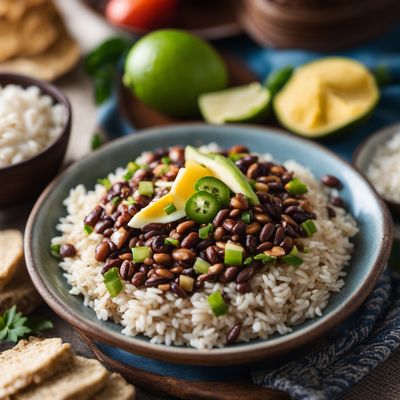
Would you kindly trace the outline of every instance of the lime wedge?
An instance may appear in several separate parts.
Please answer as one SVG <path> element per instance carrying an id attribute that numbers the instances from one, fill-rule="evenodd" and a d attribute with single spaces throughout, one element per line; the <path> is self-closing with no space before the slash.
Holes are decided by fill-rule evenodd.
<path id="1" fill-rule="evenodd" d="M 246 85 L 232 88 L 220 91 L 204 94 L 199 97 L 199 107 L 204 119 L 208 122 L 215 124 L 222 124 L 228 122 L 262 121 L 267 115 L 269 110 L 271 96 L 269 90 L 257 82 Z"/>

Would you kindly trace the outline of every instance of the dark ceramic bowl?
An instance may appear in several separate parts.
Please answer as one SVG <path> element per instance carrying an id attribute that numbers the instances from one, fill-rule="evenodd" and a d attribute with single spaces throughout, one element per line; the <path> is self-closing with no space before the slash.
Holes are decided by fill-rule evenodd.
<path id="1" fill-rule="evenodd" d="M 381 130 L 374 134 L 370 136 L 364 141 L 360 144 L 354 153 L 353 158 L 353 164 L 362 174 L 366 175 L 367 170 L 372 158 L 374 155 L 378 147 L 389 140 L 395 133 L 400 132 L 400 124 L 395 124 Z M 400 217 L 400 203 L 395 202 L 387 199 L 382 196 L 392 212 L 394 214 L 398 217 Z"/>
<path id="2" fill-rule="evenodd" d="M 71 122 L 72 112 L 70 104 L 65 95 L 57 88 L 51 84 L 29 77 L 21 75 L 4 73 L 0 73 L 0 86 L 4 86 L 10 84 L 15 84 L 23 87 L 36 86 L 40 89 L 42 93 L 48 95 L 57 103 L 63 104 L 67 113 L 66 123 L 61 134 L 58 139 L 50 144 L 46 149 L 29 159 L 8 167 L 0 168 L 0 180 L 1 184 L 0 197 L 0 208 L 14 205 L 30 198 L 38 194 L 50 181 L 57 173 L 63 161 L 69 139 L 71 128 Z"/>
<path id="3" fill-rule="evenodd" d="M 392 239 L 390 216 L 384 203 L 369 184 L 352 166 L 321 146 L 278 130 L 242 125 L 216 126 L 201 124 L 188 124 L 151 129 L 117 140 L 71 166 L 50 184 L 38 200 L 30 216 L 25 233 L 25 253 L 28 269 L 35 285 L 47 303 L 62 317 L 93 340 L 97 340 L 130 352 L 161 360 L 186 364 L 209 365 L 240 364 L 267 357 L 281 354 L 312 340 L 334 328 L 358 308 L 373 288 L 389 256 Z M 357 221 L 360 231 L 354 239 L 355 247 L 351 262 L 347 269 L 346 284 L 339 293 L 333 294 L 323 316 L 309 320 L 294 327 L 292 332 L 285 335 L 275 335 L 266 340 L 257 340 L 209 350 L 200 350 L 188 347 L 151 344 L 149 339 L 143 336 L 129 337 L 122 334 L 120 326 L 110 321 L 99 321 L 92 309 L 84 306 L 82 298 L 69 294 L 69 287 L 57 263 L 48 250 L 50 241 L 57 233 L 55 227 L 59 218 L 67 213 L 62 203 L 72 188 L 81 183 L 88 187 L 93 187 L 97 180 L 139 155 L 142 151 L 179 144 L 198 145 L 216 141 L 221 147 L 228 148 L 235 144 L 244 144 L 254 152 L 271 154 L 279 162 L 289 159 L 294 159 L 311 169 L 318 178 L 328 173 L 335 175 L 343 182 L 344 188 L 341 193 L 351 213 Z"/>

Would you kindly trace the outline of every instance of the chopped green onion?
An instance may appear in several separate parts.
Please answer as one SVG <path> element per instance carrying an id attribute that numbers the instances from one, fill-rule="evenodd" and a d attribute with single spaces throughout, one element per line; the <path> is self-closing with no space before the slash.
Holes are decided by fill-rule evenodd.
<path id="1" fill-rule="evenodd" d="M 313 220 L 309 219 L 307 220 L 301 224 L 301 227 L 307 235 L 308 236 L 310 237 L 311 236 L 317 232 L 317 229 Z"/>
<path id="2" fill-rule="evenodd" d="M 96 150 L 101 147 L 102 143 L 102 139 L 100 134 L 99 133 L 95 133 L 92 137 L 91 142 L 91 148 L 92 150 Z"/>
<path id="3" fill-rule="evenodd" d="M 133 205 L 137 202 L 132 198 L 134 197 L 129 196 L 126 200 L 127 204 L 129 205 Z"/>
<path id="4" fill-rule="evenodd" d="M 277 258 L 277 257 L 269 255 L 263 254 L 265 253 L 259 253 L 261 254 L 257 254 L 254 258 L 254 260 L 258 260 L 262 262 L 264 264 L 274 262 Z"/>
<path id="5" fill-rule="evenodd" d="M 244 222 L 249 224 L 251 221 L 251 213 L 248 211 L 243 211 L 241 215 L 242 222 L 243 220 Z"/>
<path id="6" fill-rule="evenodd" d="M 288 255 L 298 255 L 299 251 L 297 247 L 295 246 L 293 246 L 293 247 L 289 253 Z"/>
<path id="7" fill-rule="evenodd" d="M 163 164 L 167 165 L 171 164 L 171 159 L 169 157 L 165 156 L 166 157 L 162 157 L 161 160 Z"/>
<path id="8" fill-rule="evenodd" d="M 140 183 L 139 181 L 138 191 L 140 195 L 151 196 L 154 192 L 154 187 L 153 182 L 149 181 L 141 181 Z"/>
<path id="9" fill-rule="evenodd" d="M 60 251 L 61 245 L 59 244 L 50 244 L 50 251 L 53 256 L 57 258 L 60 258 Z"/>
<path id="10" fill-rule="evenodd" d="M 179 241 L 176 239 L 172 239 L 174 238 L 167 237 L 166 239 L 165 237 L 164 244 L 167 245 L 171 245 L 175 247 L 178 247 L 179 245 Z"/>
<path id="11" fill-rule="evenodd" d="M 139 163 L 138 165 L 136 162 L 132 161 L 127 164 L 126 169 L 133 174 L 139 169 L 140 169 Z"/>
<path id="12" fill-rule="evenodd" d="M 92 233 L 93 232 L 93 228 L 90 226 L 86 224 L 85 224 L 83 229 L 85 234 L 88 235 Z"/>
<path id="13" fill-rule="evenodd" d="M 240 246 L 233 243 L 227 243 L 225 247 L 224 258 L 224 263 L 227 265 L 241 265 L 243 256 L 244 249 Z"/>
<path id="14" fill-rule="evenodd" d="M 102 185 L 108 190 L 110 189 L 112 185 L 108 177 L 104 178 L 101 178 L 97 180 L 98 183 Z"/>
<path id="15" fill-rule="evenodd" d="M 133 247 L 132 250 L 132 259 L 134 263 L 142 263 L 145 259 L 150 257 L 151 255 L 151 251 L 150 247 L 146 246 L 141 246 L 137 247 Z"/>
<path id="16" fill-rule="evenodd" d="M 307 247 L 305 247 L 303 251 L 304 254 L 307 254 L 311 252 L 311 249 Z"/>
<path id="17" fill-rule="evenodd" d="M 308 188 L 306 184 L 303 183 L 300 179 L 296 178 L 294 178 L 285 185 L 285 189 L 290 193 L 296 195 L 300 195 L 304 194 L 308 192 Z"/>
<path id="18" fill-rule="evenodd" d="M 247 265 L 252 264 L 250 263 L 254 260 L 253 259 L 252 257 L 246 257 L 244 261 L 243 260 L 243 265 Z"/>
<path id="19" fill-rule="evenodd" d="M 118 267 L 114 267 L 107 271 L 103 276 L 103 281 L 111 297 L 114 297 L 118 295 L 121 291 L 123 287 L 123 285 L 119 275 Z"/>
<path id="20" fill-rule="evenodd" d="M 296 267 L 300 266 L 303 262 L 303 259 L 300 257 L 296 255 L 293 255 L 289 254 L 287 255 L 282 257 L 282 260 L 286 263 L 295 267 Z"/>
<path id="21" fill-rule="evenodd" d="M 208 296 L 207 300 L 210 307 L 214 315 L 218 317 L 219 316 L 226 314 L 228 310 L 228 306 L 225 301 L 220 291 L 216 291 Z"/>
<path id="22" fill-rule="evenodd" d="M 129 171 L 128 171 L 123 175 L 123 179 L 126 181 L 128 181 L 133 177 L 133 173 Z"/>
<path id="23" fill-rule="evenodd" d="M 116 205 L 122 200 L 121 197 L 117 196 L 116 196 L 111 199 L 111 203 L 114 205 Z"/>
<path id="24" fill-rule="evenodd" d="M 230 160 L 231 159 L 234 163 L 235 162 L 248 155 L 245 153 L 233 153 L 228 156 Z"/>
<path id="25" fill-rule="evenodd" d="M 177 209 L 173 203 L 168 204 L 165 208 L 164 206 L 164 209 L 165 213 L 168 215 L 169 215 L 176 211 Z"/>
<path id="26" fill-rule="evenodd" d="M 199 257 L 197 257 L 193 267 L 194 267 L 194 270 L 199 274 L 205 274 L 207 273 L 209 268 L 211 265 L 206 261 Z"/>
<path id="27" fill-rule="evenodd" d="M 184 290 L 188 292 L 192 292 L 193 290 L 194 280 L 192 277 L 185 275 L 180 275 L 179 278 L 179 284 Z"/>
<path id="28" fill-rule="evenodd" d="M 214 226 L 213 228 L 213 223 L 212 225 L 211 223 L 206 226 L 199 229 L 199 238 L 203 240 L 208 238 L 213 232 Z"/>

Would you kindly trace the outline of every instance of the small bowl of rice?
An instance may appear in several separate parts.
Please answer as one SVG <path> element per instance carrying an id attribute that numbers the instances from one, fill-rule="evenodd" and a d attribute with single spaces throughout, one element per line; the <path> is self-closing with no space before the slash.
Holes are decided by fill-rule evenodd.
<path id="1" fill-rule="evenodd" d="M 400 124 L 394 124 L 379 131 L 372 135 L 359 146 L 354 155 L 353 159 L 353 163 L 369 180 L 379 194 L 385 201 L 393 213 L 400 217 Z"/>
<path id="2" fill-rule="evenodd" d="M 38 194 L 57 173 L 62 163 L 68 144 L 71 128 L 71 107 L 69 101 L 59 89 L 48 83 L 25 76 L 15 74 L 1 73 L 0 78 L 0 179 L 3 188 L 0 192 L 0 207 L 11 206 L 22 202 Z"/>

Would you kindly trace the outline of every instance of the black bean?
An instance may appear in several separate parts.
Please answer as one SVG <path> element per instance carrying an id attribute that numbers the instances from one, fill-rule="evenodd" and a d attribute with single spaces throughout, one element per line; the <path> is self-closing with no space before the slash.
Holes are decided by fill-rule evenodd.
<path id="1" fill-rule="evenodd" d="M 328 206 L 327 209 L 329 219 L 330 218 L 335 218 L 336 216 L 336 212 L 333 208 Z"/>
<path id="2" fill-rule="evenodd" d="M 104 218 L 106 219 L 100 220 L 98 221 L 95 226 L 94 229 L 96 233 L 102 233 L 108 228 L 112 227 L 114 223 L 113 219 L 109 217 Z"/>
<path id="3" fill-rule="evenodd" d="M 331 204 L 337 207 L 341 208 L 345 208 L 345 203 L 341 197 L 335 196 L 337 197 L 332 197 L 331 202 Z"/>
<path id="4" fill-rule="evenodd" d="M 242 294 L 247 293 L 251 291 L 251 287 L 249 283 L 249 282 L 241 282 L 243 283 L 238 283 L 236 286 L 236 291 Z"/>
<path id="5" fill-rule="evenodd" d="M 288 236 L 284 238 L 284 240 L 278 245 L 281 247 L 285 250 L 286 254 L 290 253 L 293 247 L 293 239 L 290 237 Z"/>
<path id="6" fill-rule="evenodd" d="M 293 219 L 298 223 L 302 223 L 309 219 L 315 219 L 316 217 L 317 216 L 313 213 L 303 212 L 299 211 L 299 212 L 293 214 Z"/>
<path id="7" fill-rule="evenodd" d="M 291 225 L 287 224 L 288 223 L 284 221 L 282 224 L 283 228 L 285 229 L 285 233 L 289 236 L 293 238 L 297 238 L 298 236 L 297 232 L 295 230 Z"/>
<path id="8" fill-rule="evenodd" d="M 231 232 L 236 223 L 233 219 L 228 219 L 230 218 L 226 219 L 222 222 L 222 226 L 226 231 Z"/>
<path id="9" fill-rule="evenodd" d="M 299 239 L 294 239 L 294 244 L 296 247 L 300 252 L 304 252 L 304 246 L 303 242 Z"/>
<path id="10" fill-rule="evenodd" d="M 241 235 L 245 233 L 246 231 L 247 224 L 246 223 L 242 221 L 238 221 L 234 226 L 232 230 L 233 233 L 236 234 Z"/>
<path id="11" fill-rule="evenodd" d="M 282 242 L 285 237 L 285 232 L 283 227 L 279 226 L 276 231 L 275 234 L 273 243 L 277 246 L 278 245 Z"/>
<path id="12" fill-rule="evenodd" d="M 103 274 L 109 270 L 110 269 L 115 267 L 119 267 L 122 263 L 122 260 L 118 259 L 108 259 L 103 267 L 102 266 L 101 274 Z"/>
<path id="13" fill-rule="evenodd" d="M 62 244 L 60 248 L 60 256 L 63 257 L 75 257 L 76 253 L 76 249 L 73 245 L 69 243 L 64 243 L 66 244 Z"/>
<path id="14" fill-rule="evenodd" d="M 120 269 L 120 273 L 122 278 L 127 281 L 129 281 L 132 279 L 134 272 L 134 265 L 131 261 L 125 260 L 121 265 Z"/>
<path id="15" fill-rule="evenodd" d="M 288 207 L 285 210 L 285 214 L 292 216 L 295 213 L 299 212 L 300 210 L 298 206 L 292 205 Z"/>
<path id="16" fill-rule="evenodd" d="M 172 292 L 174 292 L 177 296 L 181 298 L 185 298 L 187 297 L 187 293 L 186 292 L 180 285 L 175 282 L 171 282 L 171 288 Z"/>
<path id="17" fill-rule="evenodd" d="M 257 271 L 253 268 L 251 267 L 247 267 L 240 271 L 236 278 L 236 282 L 239 283 L 247 282 L 248 281 L 253 277 L 256 272 Z"/>
<path id="18" fill-rule="evenodd" d="M 158 223 L 150 223 L 142 227 L 142 231 L 145 233 L 152 231 L 165 231 L 166 226 L 164 225 L 166 224 Z"/>
<path id="19" fill-rule="evenodd" d="M 272 182 L 268 184 L 269 187 L 269 191 L 273 193 L 278 193 L 282 191 L 283 191 L 283 186 L 281 182 Z"/>
<path id="20" fill-rule="evenodd" d="M 86 217 L 84 220 L 85 225 L 90 225 L 88 226 L 94 227 L 99 220 L 103 211 L 103 208 L 99 205 L 97 205 Z"/>
<path id="21" fill-rule="evenodd" d="M 268 250 L 272 249 L 273 245 L 273 243 L 268 241 L 264 242 L 257 246 L 257 250 L 262 252 Z"/>
<path id="22" fill-rule="evenodd" d="M 275 205 L 270 204 L 266 204 L 265 207 L 266 210 L 268 214 L 272 219 L 276 220 L 280 220 L 280 212 Z"/>
<path id="23" fill-rule="evenodd" d="M 210 246 L 206 249 L 206 253 L 208 261 L 212 264 L 215 264 L 219 262 L 219 254 L 217 249 L 216 246 Z"/>
<path id="24" fill-rule="evenodd" d="M 199 234 L 196 232 L 190 232 L 181 242 L 181 246 L 188 249 L 192 248 L 196 245 L 199 240 Z"/>
<path id="25" fill-rule="evenodd" d="M 237 340 L 240 334 L 241 329 L 241 325 L 239 322 L 232 327 L 228 333 L 226 342 L 229 346 L 229 344 L 234 344 Z"/>
<path id="26" fill-rule="evenodd" d="M 110 227 L 110 228 L 105 229 L 103 233 L 103 236 L 107 238 L 108 238 L 113 234 L 114 230 L 114 229 Z"/>
<path id="27" fill-rule="evenodd" d="M 95 260 L 101 262 L 105 260 L 111 252 L 113 250 L 111 250 L 109 245 L 106 241 L 102 241 L 96 246 L 95 253 Z"/>
<path id="28" fill-rule="evenodd" d="M 152 243 L 151 245 L 154 252 L 161 253 L 165 253 L 169 252 L 169 246 L 165 245 L 164 242 L 167 236 L 165 235 L 156 235 L 153 239 Z"/>
<path id="29" fill-rule="evenodd" d="M 263 242 L 270 240 L 274 234 L 275 230 L 275 228 L 274 224 L 270 223 L 266 223 L 268 224 L 264 225 L 260 232 L 259 237 L 260 241 Z"/>
<path id="30" fill-rule="evenodd" d="M 238 273 L 239 270 L 238 267 L 234 266 L 229 266 L 222 272 L 219 278 L 220 282 L 223 283 L 227 283 L 233 281 Z"/>
<path id="31" fill-rule="evenodd" d="M 326 175 L 321 178 L 321 182 L 326 186 L 334 188 L 340 188 L 342 187 L 342 183 L 341 182 L 337 177 L 330 175 Z"/>
<path id="32" fill-rule="evenodd" d="M 256 250 L 257 243 L 257 239 L 253 236 L 252 235 L 248 235 L 246 236 L 245 245 L 250 254 L 254 254 Z"/>
<path id="33" fill-rule="evenodd" d="M 187 268 L 182 271 L 182 275 L 186 275 L 191 277 L 195 277 L 196 276 L 196 272 L 195 272 L 194 268 L 190 267 L 192 268 Z"/>
<path id="34" fill-rule="evenodd" d="M 221 225 L 223 221 L 227 218 L 230 212 L 230 210 L 228 209 L 223 209 L 219 211 L 214 218 L 213 223 L 214 227 L 217 227 Z"/>
<path id="35" fill-rule="evenodd" d="M 205 249 L 209 246 L 214 243 L 213 239 L 209 238 L 201 241 L 196 245 L 196 249 L 200 250 L 204 250 Z"/>
<path id="36" fill-rule="evenodd" d="M 168 283 L 170 282 L 170 279 L 164 277 L 160 277 L 156 275 L 153 275 L 145 281 L 145 286 L 148 287 L 152 287 L 157 286 L 161 284 Z"/>

